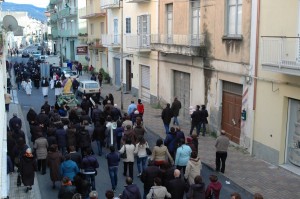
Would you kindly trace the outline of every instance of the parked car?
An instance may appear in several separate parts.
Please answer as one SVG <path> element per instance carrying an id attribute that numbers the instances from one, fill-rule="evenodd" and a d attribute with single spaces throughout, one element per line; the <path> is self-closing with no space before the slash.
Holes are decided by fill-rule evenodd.
<path id="1" fill-rule="evenodd" d="M 65 77 L 78 78 L 78 76 L 76 71 L 72 71 L 71 69 L 66 67 L 62 67 L 61 70 L 62 73 L 64 73 Z"/>
<path id="2" fill-rule="evenodd" d="M 79 82 L 78 93 L 79 96 L 83 96 L 83 95 L 87 97 L 87 98 L 92 97 L 92 98 L 95 102 L 99 102 L 101 93 L 101 88 L 98 82 L 97 81 L 89 80 L 83 80 Z"/>
<path id="3" fill-rule="evenodd" d="M 22 58 L 29 58 L 30 56 L 31 55 L 27 52 L 29 51 L 24 50 L 22 54 Z"/>

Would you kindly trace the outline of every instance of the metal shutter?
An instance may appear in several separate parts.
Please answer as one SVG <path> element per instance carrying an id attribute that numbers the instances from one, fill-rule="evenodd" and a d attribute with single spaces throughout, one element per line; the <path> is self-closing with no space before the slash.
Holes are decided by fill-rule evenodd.
<path id="1" fill-rule="evenodd" d="M 143 101 L 150 102 L 150 67 L 148 66 L 141 65 L 141 97 Z"/>

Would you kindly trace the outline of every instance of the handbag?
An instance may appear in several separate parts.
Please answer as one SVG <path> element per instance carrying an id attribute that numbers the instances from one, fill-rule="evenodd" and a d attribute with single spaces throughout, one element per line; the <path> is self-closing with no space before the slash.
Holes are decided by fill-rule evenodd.
<path id="1" fill-rule="evenodd" d="M 148 144 L 147 142 L 146 152 L 148 156 L 152 155 L 152 151 L 150 149 L 148 145 Z"/>
<path id="2" fill-rule="evenodd" d="M 22 174 L 18 173 L 17 180 L 17 185 L 18 187 L 21 186 L 21 175 Z"/>
<path id="3" fill-rule="evenodd" d="M 123 159 L 127 159 L 126 146 L 124 144 L 124 149 L 125 147 L 124 152 L 119 156 Z"/>
<path id="4" fill-rule="evenodd" d="M 214 194 L 213 189 L 211 189 L 210 194 L 205 198 L 208 199 L 215 199 L 215 195 Z"/>

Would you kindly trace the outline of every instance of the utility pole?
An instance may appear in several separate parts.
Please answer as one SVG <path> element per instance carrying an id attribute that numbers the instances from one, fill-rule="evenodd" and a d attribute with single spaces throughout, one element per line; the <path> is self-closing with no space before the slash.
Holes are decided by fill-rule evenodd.
<path id="1" fill-rule="evenodd" d="M 121 75 L 120 73 L 121 79 L 121 110 L 123 110 L 123 97 L 124 91 L 123 86 L 124 88 L 123 83 L 123 0 L 118 1 L 120 6 L 119 6 L 121 10 L 121 33 L 120 38 L 121 36 L 120 43 L 121 41 L 120 49 L 121 53 L 120 66 L 121 67 L 120 71 Z M 122 7 L 121 5 L 121 1 L 122 1 Z"/>

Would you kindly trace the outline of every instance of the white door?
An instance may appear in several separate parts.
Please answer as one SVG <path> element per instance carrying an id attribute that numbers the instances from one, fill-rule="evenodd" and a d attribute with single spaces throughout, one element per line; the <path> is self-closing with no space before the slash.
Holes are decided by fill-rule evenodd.
<path id="1" fill-rule="evenodd" d="M 149 66 L 141 65 L 141 98 L 142 100 L 150 103 L 150 68 Z"/>

